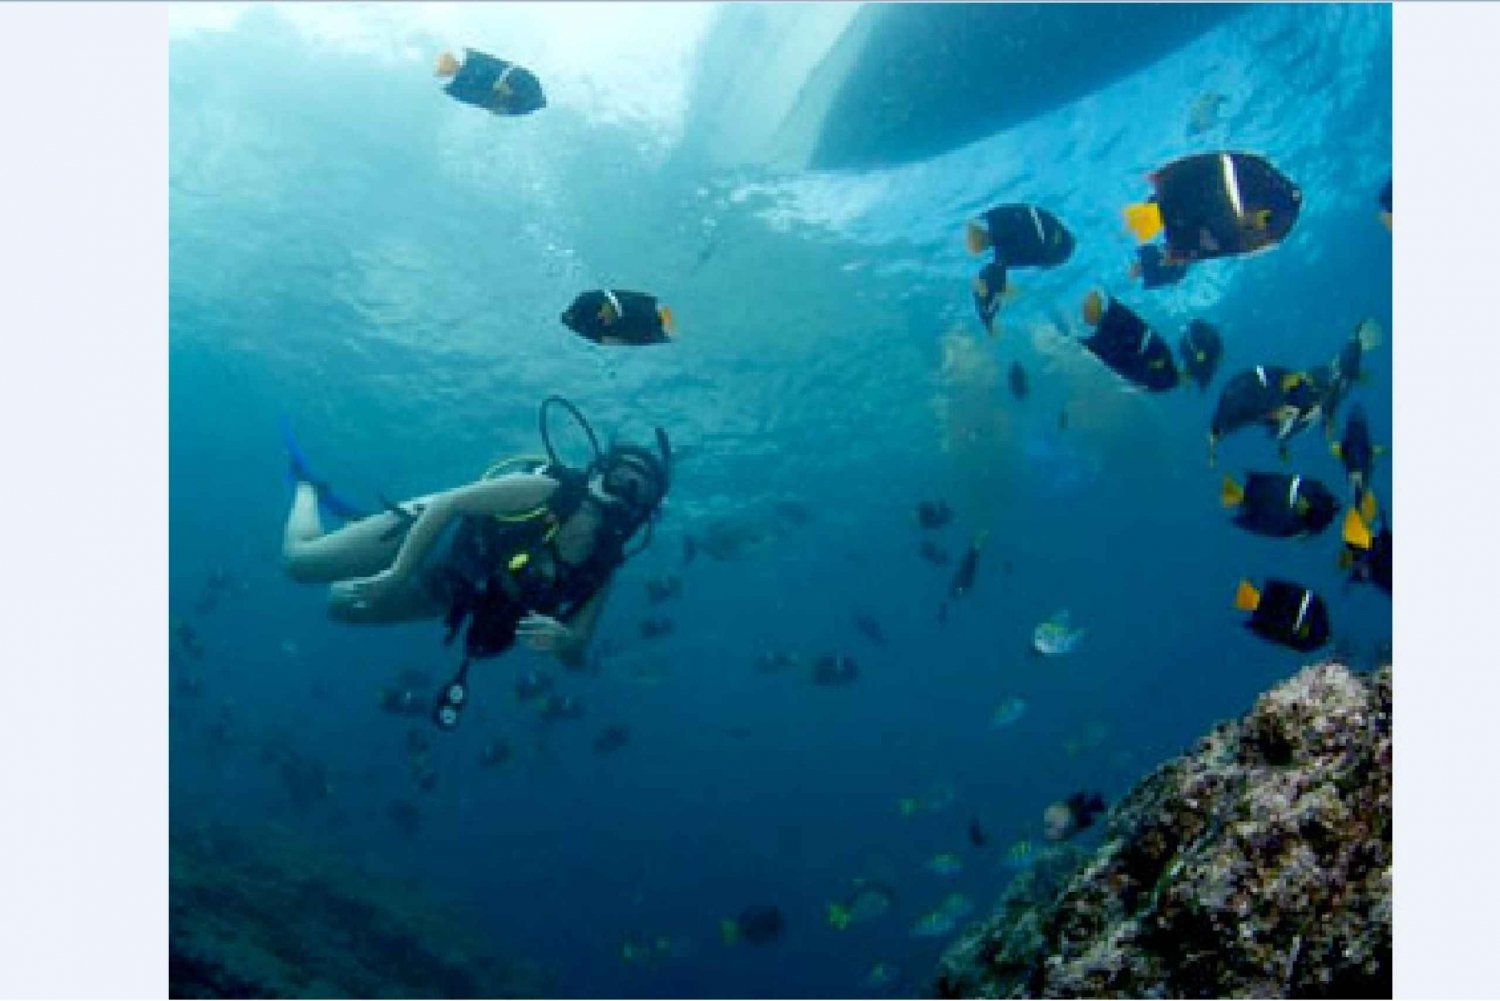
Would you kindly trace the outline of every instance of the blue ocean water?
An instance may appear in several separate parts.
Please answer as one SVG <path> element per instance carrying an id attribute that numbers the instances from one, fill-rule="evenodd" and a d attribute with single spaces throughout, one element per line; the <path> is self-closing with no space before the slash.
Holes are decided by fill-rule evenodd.
<path id="1" fill-rule="evenodd" d="M 944 940 L 912 937 L 911 926 L 957 889 L 985 908 L 1013 875 L 1004 848 L 1040 836 L 1043 808 L 1078 788 L 1110 798 L 1309 658 L 1254 638 L 1231 606 L 1237 580 L 1282 575 L 1326 597 L 1339 650 L 1371 665 L 1392 633 L 1389 597 L 1342 583 L 1336 534 L 1290 543 L 1239 533 L 1217 503 L 1221 473 L 1283 468 L 1258 431 L 1229 438 L 1209 470 L 1203 440 L 1219 383 L 1241 367 L 1325 363 L 1366 315 L 1390 329 L 1390 234 L 1375 220 L 1375 195 L 1391 171 L 1391 26 L 1388 6 L 1258 6 L 1082 97 L 951 152 L 879 170 L 808 171 L 729 163 L 701 138 L 731 106 L 699 92 L 698 47 L 721 13 L 712 6 L 437 7 L 375 6 L 174 11 L 171 74 L 170 586 L 173 617 L 192 624 L 204 657 L 173 661 L 172 825 L 282 823 L 373 869 L 421 877 L 438 897 L 478 910 L 498 948 L 537 960 L 567 996 L 848 996 L 879 961 L 901 970 L 889 993 L 920 993 Z M 573 399 L 601 431 L 643 439 L 660 424 L 680 454 L 675 486 L 652 547 L 623 568 L 599 633 L 599 672 L 573 675 L 522 649 L 476 669 L 474 709 L 456 734 L 432 734 L 436 787 L 418 790 L 407 763 L 407 722 L 380 712 L 375 693 L 404 669 L 444 678 L 455 662 L 439 624 L 360 629 L 327 621 L 324 589 L 291 583 L 278 562 L 290 491 L 277 421 L 288 417 L 320 474 L 356 500 L 411 496 L 473 480 L 497 457 L 537 451 L 536 406 L 550 392 Z M 1177 287 L 1145 293 L 1125 276 L 1133 247 L 1119 210 L 1147 193 L 1145 173 L 1181 155 L 1222 147 L 1263 152 L 1304 188 L 1305 209 L 1289 240 L 1271 253 L 1200 265 Z M 1062 335 L 1092 286 L 1117 293 L 1173 341 L 1191 317 L 1212 319 L 1227 342 L 1218 384 L 1152 398 L 1129 391 Z M 1045 204 L 1080 236 L 1064 268 L 1018 272 L 997 341 L 973 317 L 962 221 L 1001 200 Z M 433 53 L 468 44 L 536 68 L 551 99 L 543 113 L 504 121 L 444 98 L 430 73 Z M 584 288 L 649 289 L 671 305 L 683 334 L 672 346 L 602 349 L 568 334 L 556 316 Z M 938 537 L 956 558 L 976 532 L 989 532 L 974 589 L 938 621 L 951 571 L 923 561 L 913 507 L 944 496 L 958 516 Z M 585 702 L 584 720 L 547 725 L 510 693 L 520 667 L 539 665 Z M 803 673 L 755 670 L 766 651 L 848 652 L 862 667 L 852 687 L 813 687 Z M 824 911 L 861 876 L 895 887 L 893 912 L 839 932 Z M 757 902 L 782 908 L 786 935 L 771 946 L 721 943 L 718 922 Z M 1375 350 L 1357 393 L 1378 443 L 1391 440 L 1390 351 Z M 329 796 L 299 810 L 262 747 L 323 763 Z M 1061 660 L 1030 655 L 1032 626 L 1063 608 L 1088 634 Z M 1315 429 L 1293 441 L 1292 467 L 1343 492 L 1343 472 Z M 732 558 L 682 561 L 683 542 L 728 527 L 757 540 Z M 674 944 L 657 962 L 624 962 L 622 943 L 663 935 Z M 1189 112 L 1202 94 L 1223 95 L 1218 122 L 1190 137 Z M 650 607 L 644 581 L 678 572 L 682 597 Z M 500 735 L 517 749 L 505 767 L 480 769 L 480 747 Z M 630 744 L 602 757 L 590 745 L 608 724 L 628 726 Z M 406 837 L 387 818 L 392 800 L 416 804 L 421 827 Z M 990 728 L 991 709 L 1018 696 L 1028 711 L 1009 727 Z M 1014 401 L 1004 379 L 1013 360 L 1029 369 L 1031 395 Z M 676 623 L 669 637 L 642 639 L 637 624 L 661 613 Z M 944 878 L 926 864 L 942 851 L 962 856 L 964 873 Z M 888 642 L 877 646 L 853 624 L 860 613 L 878 620 Z M 1373 487 L 1390 508 L 1390 457 L 1381 458 Z M 965 837 L 972 817 L 991 835 L 982 849 Z M 933 807 L 902 815 L 906 796 Z"/>

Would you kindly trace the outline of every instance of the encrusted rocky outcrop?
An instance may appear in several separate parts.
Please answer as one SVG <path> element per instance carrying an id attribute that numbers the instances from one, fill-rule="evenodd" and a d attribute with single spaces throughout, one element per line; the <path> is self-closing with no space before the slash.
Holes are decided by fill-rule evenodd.
<path id="1" fill-rule="evenodd" d="M 944 953 L 933 989 L 939 997 L 1386 997 L 1391 995 L 1391 674 L 1388 666 L 1369 676 L 1329 662 L 1310 667 L 1264 694 L 1244 719 L 1218 726 L 1191 752 L 1159 767 L 1113 809 L 1103 847 L 1065 880 L 1060 893 L 1049 893 L 1047 873 L 1016 880 L 990 919 L 969 929 Z"/>
<path id="2" fill-rule="evenodd" d="M 173 998 L 368 997 L 540 997 L 552 989 L 534 965 L 500 959 L 454 915 L 432 903 L 418 888 L 372 877 L 283 829 L 259 829 L 251 833 L 216 827 L 174 837 L 171 845 L 169 992 Z"/>

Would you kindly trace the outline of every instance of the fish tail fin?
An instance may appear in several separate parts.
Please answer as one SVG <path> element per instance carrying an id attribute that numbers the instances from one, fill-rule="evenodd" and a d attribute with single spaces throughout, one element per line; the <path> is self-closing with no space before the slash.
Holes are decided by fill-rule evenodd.
<path id="1" fill-rule="evenodd" d="M 1348 545 L 1361 550 L 1368 550 L 1371 546 L 1373 540 L 1369 529 L 1358 509 L 1350 509 L 1346 515 L 1343 527 L 1343 541 Z"/>
<path id="2" fill-rule="evenodd" d="M 1383 330 L 1380 324 L 1372 318 L 1367 318 L 1361 323 L 1356 332 L 1356 336 L 1361 346 L 1362 351 L 1371 351 L 1379 347 L 1383 342 Z"/>
<path id="3" fill-rule="evenodd" d="M 658 314 L 664 329 L 669 336 L 677 336 L 677 328 L 674 315 L 670 307 L 663 305 L 658 308 Z"/>
<path id="4" fill-rule="evenodd" d="M 1083 318 L 1089 326 L 1097 326 L 1101 319 L 1104 311 L 1102 296 L 1097 290 L 1091 290 L 1083 302 Z"/>
<path id="5" fill-rule="evenodd" d="M 1221 488 L 1221 503 L 1225 508 L 1238 506 L 1244 502 L 1244 488 L 1231 477 L 1225 474 Z"/>
<path id="6" fill-rule="evenodd" d="M 1153 201 L 1128 205 L 1124 210 L 1126 224 L 1140 242 L 1146 243 L 1162 232 L 1164 224 L 1159 205 Z"/>
<path id="7" fill-rule="evenodd" d="M 966 230 L 966 246 L 972 254 L 979 254 L 992 247 L 992 241 L 986 226 L 977 220 L 972 220 L 967 223 Z"/>
<path id="8" fill-rule="evenodd" d="M 1242 611 L 1254 611 L 1259 607 L 1261 595 L 1249 580 L 1241 580 L 1236 591 L 1235 607 Z"/>
<path id="9" fill-rule="evenodd" d="M 739 926 L 737 921 L 730 919 L 721 919 L 720 924 L 720 933 L 721 941 L 726 945 L 733 945 L 737 943 L 739 939 Z"/>

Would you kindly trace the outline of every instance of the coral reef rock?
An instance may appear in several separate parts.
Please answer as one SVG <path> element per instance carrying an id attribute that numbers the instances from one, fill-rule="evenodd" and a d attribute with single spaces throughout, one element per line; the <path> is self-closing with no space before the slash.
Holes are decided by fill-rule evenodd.
<path id="1" fill-rule="evenodd" d="M 171 843 L 169 992 L 173 998 L 364 997 L 542 997 L 552 987 L 532 964 L 498 959 L 457 917 L 438 907 L 419 889 L 364 872 L 282 828 L 240 831 L 219 827 L 174 836 Z"/>
<path id="2" fill-rule="evenodd" d="M 990 918 L 966 930 L 943 954 L 933 988 L 937 997 L 1390 997 L 1392 992 L 1391 871 L 1391 668 L 1364 676 L 1334 662 L 1312 666 L 1264 694 L 1243 720 L 1219 725 L 1194 750 L 1157 768 L 1113 809 L 1103 846 L 1061 883 L 1038 874 L 1018 876 Z"/>

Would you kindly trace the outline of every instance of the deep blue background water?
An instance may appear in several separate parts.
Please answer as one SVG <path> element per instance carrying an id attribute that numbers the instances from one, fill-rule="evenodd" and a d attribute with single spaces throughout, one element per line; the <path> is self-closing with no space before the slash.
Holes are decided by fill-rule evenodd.
<path id="1" fill-rule="evenodd" d="M 1009 878 L 999 854 L 1013 839 L 1038 836 L 1045 804 L 1084 785 L 1118 797 L 1133 780 L 1304 661 L 1245 632 L 1230 604 L 1240 575 L 1297 578 L 1327 597 L 1339 641 L 1367 664 L 1390 634 L 1389 599 L 1339 582 L 1336 537 L 1277 543 L 1234 531 L 1217 504 L 1220 472 L 1279 467 L 1272 446 L 1255 431 L 1228 440 L 1210 471 L 1202 443 L 1214 394 L 1129 395 L 1076 348 L 1053 354 L 1049 326 L 1099 284 L 1122 296 L 1173 340 L 1195 315 L 1217 322 L 1227 338 L 1223 375 L 1255 363 L 1323 363 L 1366 314 L 1390 328 L 1390 241 L 1373 208 L 1390 163 L 1390 19 L 1387 7 L 1261 7 L 1080 101 L 939 157 L 883 172 L 785 174 L 712 165 L 693 145 L 692 102 L 619 100 L 606 89 L 620 51 L 579 53 L 595 76 L 568 64 L 567 31 L 536 57 L 483 34 L 456 39 L 536 66 L 555 101 L 542 115 L 502 122 L 442 97 L 427 62 L 450 37 L 392 7 L 353 44 L 271 10 L 173 38 L 171 76 L 171 603 L 203 637 L 202 696 L 172 698 L 172 824 L 287 822 L 376 869 L 422 875 L 438 895 L 479 909 L 499 944 L 549 966 L 564 994 L 833 995 L 853 993 L 874 961 L 894 962 L 918 991 L 942 943 L 911 938 L 910 925 L 956 888 L 986 905 Z M 598 638 L 607 652 L 600 675 L 560 677 L 587 704 L 586 720 L 545 729 L 509 692 L 518 664 L 547 662 L 526 651 L 481 666 L 474 709 L 458 733 L 436 739 L 437 789 L 416 792 L 405 764 L 405 724 L 378 712 L 374 691 L 403 668 L 449 671 L 439 625 L 360 630 L 328 623 L 322 590 L 284 580 L 277 557 L 289 492 L 275 422 L 288 415 L 322 474 L 359 499 L 414 494 L 472 480 L 493 458 L 535 448 L 535 405 L 550 391 L 573 397 L 605 434 L 668 427 L 684 458 L 655 546 L 623 570 Z M 1145 294 L 1124 278 L 1132 247 L 1118 210 L 1146 193 L 1145 172 L 1184 153 L 1222 147 L 1262 151 L 1304 187 L 1307 208 L 1287 244 L 1264 256 L 1202 265 L 1177 289 Z M 986 341 L 970 308 L 962 220 L 998 200 L 1047 204 L 1080 235 L 1079 253 L 1061 270 L 1020 273 L 999 342 Z M 578 290 L 611 285 L 655 290 L 677 313 L 681 342 L 645 351 L 599 349 L 570 335 L 555 318 Z M 942 494 L 960 511 L 944 540 L 956 554 L 977 529 L 991 532 L 974 593 L 936 621 L 948 575 L 918 558 L 912 505 Z M 331 803 L 301 815 L 252 745 L 267 740 L 325 761 L 333 776 Z M 829 690 L 751 666 L 769 649 L 852 652 L 864 669 L 857 686 Z M 899 890 L 893 916 L 840 933 L 825 926 L 822 909 L 857 876 L 883 876 Z M 734 561 L 680 564 L 681 539 L 724 517 L 766 528 L 775 540 Z M 786 939 L 766 949 L 719 944 L 717 921 L 762 900 L 786 911 Z M 687 582 L 670 638 L 640 640 L 647 577 L 681 570 Z M 1052 662 L 1027 655 L 1031 626 L 1062 607 L 1089 631 L 1076 655 Z M 1358 393 L 1380 442 L 1390 441 L 1391 372 L 1383 349 Z M 621 963 L 619 945 L 630 934 L 673 935 L 685 954 L 649 968 Z M 1343 474 L 1315 431 L 1293 443 L 1294 468 L 1341 488 Z M 222 566 L 248 587 L 204 614 L 192 608 L 209 573 Z M 1226 96 L 1221 126 L 1189 139 L 1188 109 L 1205 90 Z M 949 809 L 904 819 L 895 802 L 945 784 L 957 791 Z M 518 760 L 494 772 L 477 768 L 478 747 L 496 734 L 518 746 Z M 983 425 L 980 443 L 944 451 L 943 412 Z M 385 818 L 393 798 L 421 804 L 423 829 L 408 841 Z M 227 703 L 246 744 L 215 751 L 205 733 Z M 631 746 L 602 759 L 588 745 L 614 721 L 632 728 Z M 681 43 L 659 69 L 692 94 L 692 46 Z M 1030 705 L 1017 725 L 992 732 L 990 708 L 1011 695 Z M 1032 397 L 1016 404 L 1003 386 L 1012 359 L 1032 372 Z M 877 614 L 891 642 L 876 649 L 850 622 L 860 609 Z M 963 854 L 967 872 L 948 881 L 923 866 L 939 850 Z M 982 852 L 964 839 L 976 814 L 993 838 Z M 631 682 L 642 665 L 668 673 L 654 688 Z M 785 501 L 812 511 L 802 526 L 776 514 Z M 1375 488 L 1390 502 L 1388 459 Z"/>

